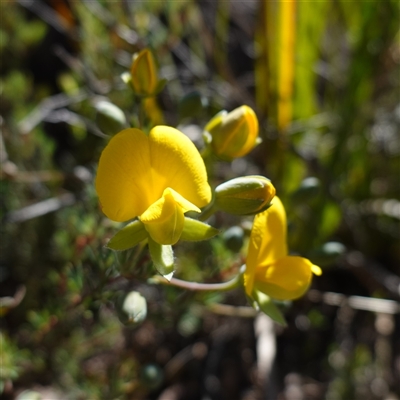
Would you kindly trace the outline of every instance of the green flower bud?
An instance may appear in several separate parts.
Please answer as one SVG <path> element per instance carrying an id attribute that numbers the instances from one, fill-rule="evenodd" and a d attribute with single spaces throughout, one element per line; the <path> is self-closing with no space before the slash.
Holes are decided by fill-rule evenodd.
<path id="1" fill-rule="evenodd" d="M 242 157 L 248 153 L 259 143 L 258 134 L 259 127 L 256 115 L 250 107 L 244 105 L 228 113 L 224 110 L 212 118 L 206 126 L 204 134 L 205 140 L 215 154 L 221 159 L 229 161 L 235 158 Z"/>
<path id="2" fill-rule="evenodd" d="M 125 325 L 129 325 L 133 326 L 140 323 L 144 321 L 147 315 L 147 304 L 146 300 L 138 291 L 132 291 L 127 294 L 118 296 L 116 303 L 116 307 L 118 316 L 121 322 Z"/>
<path id="3" fill-rule="evenodd" d="M 144 49 L 135 56 L 130 70 L 131 74 L 131 84 L 136 94 L 140 96 L 152 96 L 156 94 L 158 87 L 159 81 L 157 75 L 157 70 L 153 56 L 149 49 Z"/>
<path id="4" fill-rule="evenodd" d="M 271 201 L 275 195 L 276 191 L 270 180 L 262 176 L 247 176 L 245 177 L 241 177 L 230 180 L 218 186 L 215 191 L 215 204 L 218 209 L 232 214 L 241 215 L 255 214 L 260 212 L 269 207 Z"/>
<path id="5" fill-rule="evenodd" d="M 96 118 L 96 122 L 100 130 L 106 134 L 112 135 L 117 133 L 123 129 L 127 127 L 127 123 L 125 115 L 122 110 L 113 104 L 109 102 L 105 101 L 99 101 L 95 106 L 97 111 Z"/>

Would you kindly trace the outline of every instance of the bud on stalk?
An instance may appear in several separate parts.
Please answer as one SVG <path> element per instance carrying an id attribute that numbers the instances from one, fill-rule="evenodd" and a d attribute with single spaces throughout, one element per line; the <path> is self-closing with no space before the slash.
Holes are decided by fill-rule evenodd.
<path id="1" fill-rule="evenodd" d="M 269 207 L 271 201 L 275 195 L 276 191 L 270 180 L 262 176 L 248 176 L 246 177 L 241 177 L 230 180 L 218 186 L 215 191 L 215 204 L 217 208 L 230 214 L 243 215 L 255 214 L 265 210 Z"/>
<path id="2" fill-rule="evenodd" d="M 260 141 L 258 134 L 259 127 L 256 115 L 250 107 L 244 105 L 228 113 L 224 111 L 222 111 L 212 118 L 205 127 L 204 132 L 205 141 L 211 148 L 215 155 L 224 160 L 229 161 L 235 158 L 242 157 L 251 151 Z"/>

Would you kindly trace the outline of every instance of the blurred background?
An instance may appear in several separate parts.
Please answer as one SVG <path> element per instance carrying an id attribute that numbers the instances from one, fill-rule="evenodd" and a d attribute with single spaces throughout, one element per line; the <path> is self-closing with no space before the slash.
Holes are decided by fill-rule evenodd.
<path id="1" fill-rule="evenodd" d="M 399 5 L 397 0 L 365 1 L 199 1 L 12 0 L 0 2 L 1 102 L 0 106 L 1 220 L 0 266 L 1 314 L 0 391 L 4 399 L 118 399 L 203 400 L 400 399 L 400 56 Z M 146 111 L 154 124 L 163 123 L 179 127 L 201 148 L 203 126 L 218 111 L 247 104 L 257 112 L 263 142 L 244 159 L 216 164 L 215 183 L 240 175 L 261 174 L 272 180 L 289 213 L 289 248 L 323 267 L 323 276 L 315 278 L 309 293 L 300 300 L 282 305 L 289 327 L 277 327 L 265 316 L 256 314 L 247 304 L 242 288 L 228 293 L 194 293 L 145 283 L 153 268 L 147 254 L 137 249 L 116 253 L 103 247 L 120 225 L 106 219 L 99 209 L 94 184 L 97 162 L 113 127 L 105 122 L 97 104 L 107 101 L 122 109 L 130 127 L 137 125 L 137 103 L 120 76 L 130 68 L 133 54 L 146 47 L 151 48 L 167 86 L 155 99 L 146 101 Z M 232 277 L 243 263 L 251 220 L 216 214 L 211 222 L 225 233 L 210 241 L 176 246 L 177 277 L 200 282 L 220 282 Z M 131 324 L 120 305 L 128 292 L 137 291 L 147 300 L 148 316 L 141 324 Z"/>

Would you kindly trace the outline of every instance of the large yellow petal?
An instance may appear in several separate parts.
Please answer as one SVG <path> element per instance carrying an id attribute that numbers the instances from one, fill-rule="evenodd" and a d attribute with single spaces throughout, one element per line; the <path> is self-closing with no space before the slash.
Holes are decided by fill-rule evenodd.
<path id="1" fill-rule="evenodd" d="M 165 126 L 157 126 L 151 130 L 149 136 L 137 129 L 127 129 L 114 136 L 104 150 L 100 158 L 96 182 L 96 187 L 104 213 L 111 219 L 117 221 L 126 221 L 142 214 L 154 203 L 161 198 L 165 189 L 170 187 L 191 203 L 198 207 L 202 207 L 208 204 L 211 199 L 211 190 L 207 182 L 207 177 L 205 165 L 195 146 L 184 134 L 173 128 Z"/>
<path id="2" fill-rule="evenodd" d="M 244 274 L 244 283 L 247 295 L 250 295 L 252 291 L 254 282 L 254 275 L 258 267 L 262 265 L 268 265 L 281 258 L 287 255 L 287 245 L 286 241 L 287 229 L 286 213 L 283 205 L 279 198 L 275 196 L 272 202 L 272 206 L 265 211 L 256 215 L 254 221 L 251 233 L 246 263 L 246 270 Z"/>
<path id="3" fill-rule="evenodd" d="M 144 133 L 137 129 L 125 129 L 113 137 L 103 151 L 100 158 L 96 180 L 96 188 L 102 207 L 103 212 L 111 219 L 120 222 L 129 220 L 141 214 L 156 200 L 161 197 L 162 189 L 159 193 L 158 197 L 153 195 L 153 190 L 150 179 L 151 172 L 150 155 L 150 143 L 148 138 Z M 145 185 L 146 178 L 150 181 Z"/>
<path id="4" fill-rule="evenodd" d="M 190 202 L 199 207 L 203 207 L 211 201 L 211 189 L 207 181 L 207 172 L 203 160 L 195 146 L 189 138 L 179 131 L 171 127 L 165 126 L 156 126 L 150 132 L 149 137 L 151 144 L 151 163 L 153 171 L 153 185 L 164 188 L 170 187 Z M 163 189 L 157 198 L 161 197 Z"/>
<path id="5" fill-rule="evenodd" d="M 257 290 L 261 291 L 271 297 L 280 300 L 291 300 L 302 296 L 307 291 L 312 279 L 313 265 L 308 259 L 296 256 L 285 256 L 271 264 L 257 268 L 254 280 L 254 286 Z"/>

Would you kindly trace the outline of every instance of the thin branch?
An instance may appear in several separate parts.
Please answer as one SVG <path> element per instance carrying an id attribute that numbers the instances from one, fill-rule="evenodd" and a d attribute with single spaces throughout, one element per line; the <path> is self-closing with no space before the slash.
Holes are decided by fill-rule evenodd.
<path id="1" fill-rule="evenodd" d="M 72 104 L 78 103 L 87 98 L 88 94 L 83 91 L 79 91 L 74 95 L 67 95 L 63 93 L 48 97 L 41 102 L 31 113 L 18 123 L 18 128 L 22 134 L 27 134 L 31 132 L 35 127 L 46 119 L 54 110 L 62 108 Z"/>
<path id="2" fill-rule="evenodd" d="M 67 192 L 59 196 L 44 200 L 20 209 L 15 211 L 12 211 L 5 215 L 4 220 L 5 222 L 14 223 L 19 223 L 56 211 L 64 207 L 73 205 L 76 201 L 75 195 L 69 192 Z"/>
<path id="3" fill-rule="evenodd" d="M 364 310 L 372 312 L 392 314 L 400 313 L 400 303 L 393 300 L 375 298 L 358 296 L 347 296 L 339 293 L 329 292 L 322 292 L 315 290 L 309 290 L 307 297 L 312 301 L 317 302 L 321 301 L 326 304 L 340 307 L 347 305 L 354 309 L 360 310 Z"/>
<path id="4" fill-rule="evenodd" d="M 226 282 L 220 283 L 204 283 L 190 282 L 182 280 L 176 278 L 172 278 L 169 281 L 161 276 L 157 275 L 153 277 L 149 280 L 149 283 L 161 284 L 173 286 L 192 291 L 224 291 L 231 290 L 239 286 L 241 274 L 239 274 L 231 280 Z"/>

